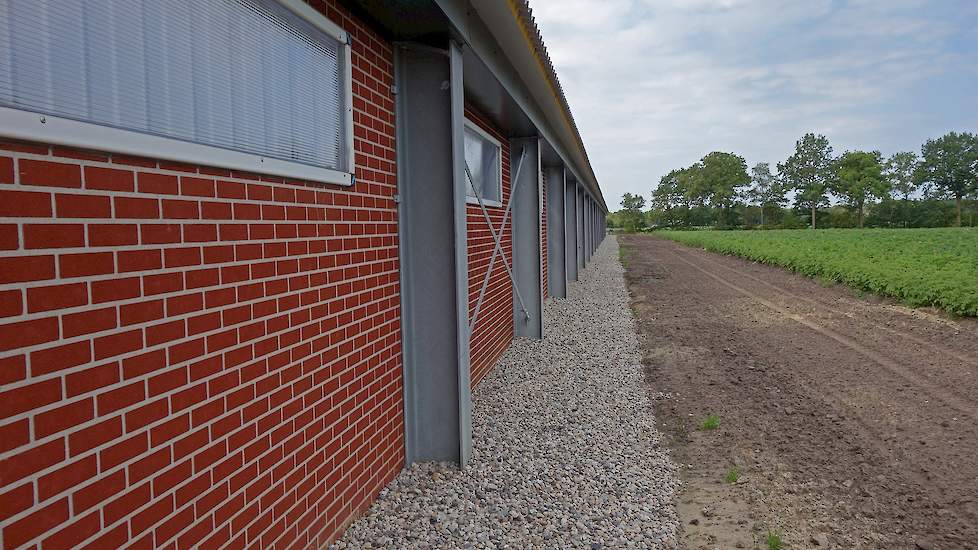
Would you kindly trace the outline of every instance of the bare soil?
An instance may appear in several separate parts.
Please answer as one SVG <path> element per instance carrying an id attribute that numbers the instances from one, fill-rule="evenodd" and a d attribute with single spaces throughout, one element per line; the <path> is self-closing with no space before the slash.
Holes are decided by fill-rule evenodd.
<path id="1" fill-rule="evenodd" d="M 779 535 L 785 548 L 944 549 L 978 548 L 978 323 L 973 319 L 950 319 L 935 311 L 914 310 L 840 286 L 828 286 L 785 270 L 712 253 L 649 236 L 621 236 L 622 254 L 640 332 L 647 376 L 654 390 L 669 396 L 655 401 L 657 420 L 681 467 L 684 487 L 678 502 L 685 526 L 684 543 L 687 548 L 767 548 L 767 534 Z M 697 429 L 710 413 L 721 417 L 718 429 Z M 739 471 L 739 481 L 729 484 L 724 478 L 733 467 Z"/>

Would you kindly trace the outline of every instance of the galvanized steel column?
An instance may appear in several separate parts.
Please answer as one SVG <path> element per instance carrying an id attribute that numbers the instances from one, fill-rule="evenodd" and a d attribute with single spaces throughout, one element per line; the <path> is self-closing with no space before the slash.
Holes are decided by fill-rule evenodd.
<path id="1" fill-rule="evenodd" d="M 591 230 L 592 232 L 592 255 L 596 252 L 598 244 L 598 236 L 597 232 L 598 222 L 600 211 L 598 207 L 596 202 L 592 202 L 592 207 L 594 212 Z"/>
<path id="2" fill-rule="evenodd" d="M 589 194 L 585 192 L 584 199 L 584 243 L 585 265 L 590 262 L 591 254 L 592 240 L 593 236 L 591 232 L 592 210 L 592 202 Z"/>
<path id="3" fill-rule="evenodd" d="M 518 180 L 512 182 L 512 256 L 515 291 L 514 296 L 514 323 L 516 335 L 537 338 L 542 338 L 542 273 L 541 212 L 540 161 L 538 138 L 511 139 L 510 149 L 513 156 L 525 148 L 526 158 Z M 519 302 L 520 295 L 526 308 L 525 314 Z"/>
<path id="4" fill-rule="evenodd" d="M 564 197 L 564 224 L 563 228 L 565 241 L 565 254 L 564 263 L 567 280 L 577 280 L 578 276 L 577 247 L 577 199 L 576 182 L 568 178 L 568 171 L 564 168 L 562 177 Z"/>
<path id="5" fill-rule="evenodd" d="M 468 295 L 464 166 L 462 56 L 460 47 L 453 42 L 446 51 L 418 45 L 400 45 L 395 53 L 395 80 L 397 88 L 397 150 L 401 292 L 401 310 L 404 374 L 405 451 L 407 464 L 418 461 L 450 461 L 465 465 L 471 453 L 471 396 L 469 388 Z"/>
<path id="6" fill-rule="evenodd" d="M 599 212 L 596 201 L 592 201 L 591 205 L 592 207 L 592 219 L 590 228 L 592 237 L 591 241 L 592 245 L 591 250 L 592 257 L 597 248 L 597 221 Z"/>
<path id="7" fill-rule="evenodd" d="M 589 194 L 588 196 L 587 201 L 587 210 L 586 214 L 587 218 L 587 223 L 586 227 L 587 235 L 586 241 L 587 243 L 587 261 L 590 262 L 592 256 L 593 246 L 593 202 Z"/>
<path id="8" fill-rule="evenodd" d="M 566 298 L 566 290 L 567 276 L 565 262 L 565 216 L 564 169 L 559 166 L 546 167 L 547 194 L 546 207 L 547 221 L 548 285 L 551 297 Z"/>
<path id="9" fill-rule="evenodd" d="M 595 202 L 592 202 L 592 211 L 593 211 L 591 228 L 592 240 L 592 257 L 597 248 L 597 233 L 596 229 L 598 224 L 598 219 L 599 211 Z"/>
<path id="10" fill-rule="evenodd" d="M 577 210 L 577 228 L 576 226 L 577 235 L 576 244 L 578 268 L 580 270 L 585 269 L 585 244 L 584 240 L 585 232 L 585 193 L 583 188 L 580 183 L 576 183 L 577 202 L 576 206 Z"/>

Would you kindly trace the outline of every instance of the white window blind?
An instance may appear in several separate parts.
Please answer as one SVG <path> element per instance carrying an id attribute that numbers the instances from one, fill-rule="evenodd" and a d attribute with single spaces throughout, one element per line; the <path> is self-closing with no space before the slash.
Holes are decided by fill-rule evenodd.
<path id="1" fill-rule="evenodd" d="M 351 172 L 348 46 L 336 37 L 274 0 L 0 0 L 0 106 L 113 128 L 341 172 Z"/>
<path id="2" fill-rule="evenodd" d="M 464 132 L 464 152 L 466 164 L 471 174 L 471 179 L 468 186 L 468 197 L 476 197 L 476 189 L 484 201 L 498 206 L 501 202 L 501 146 L 498 142 L 472 123 L 466 121 Z"/>

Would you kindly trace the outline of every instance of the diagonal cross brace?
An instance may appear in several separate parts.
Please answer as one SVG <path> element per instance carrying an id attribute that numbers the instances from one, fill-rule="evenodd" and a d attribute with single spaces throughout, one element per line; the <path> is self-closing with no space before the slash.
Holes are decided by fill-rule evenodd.
<path id="1" fill-rule="evenodd" d="M 509 199 L 505 211 L 499 234 L 496 233 L 480 192 L 476 187 L 467 162 L 465 166 L 465 172 L 476 198 L 495 244 L 488 268 L 483 280 L 473 316 L 469 324 L 469 333 L 471 334 L 475 326 L 494 266 L 497 255 L 503 255 L 501 240 L 501 236 L 505 231 L 507 225 L 516 188 L 520 183 L 519 177 L 526 152 L 525 147 L 521 149 L 521 153 Z M 524 315 L 528 321 L 530 316 L 518 287 L 515 277 L 509 265 L 503 256 L 503 262 Z"/>
<path id="2" fill-rule="evenodd" d="M 503 262 L 525 317 L 528 321 L 530 316 L 520 292 L 510 266 L 505 260 L 501 243 L 501 236 L 505 231 L 512 205 L 515 189 L 519 184 L 519 177 L 525 156 L 525 149 L 523 147 L 517 168 L 515 179 L 510 195 L 510 199 L 505 210 L 499 234 L 495 231 L 480 193 L 476 188 L 469 168 L 466 163 L 466 173 L 483 215 L 495 243 L 493 252 L 487 272 L 484 278 L 473 316 L 469 326 L 470 335 L 477 320 L 497 255 L 503 256 Z"/>

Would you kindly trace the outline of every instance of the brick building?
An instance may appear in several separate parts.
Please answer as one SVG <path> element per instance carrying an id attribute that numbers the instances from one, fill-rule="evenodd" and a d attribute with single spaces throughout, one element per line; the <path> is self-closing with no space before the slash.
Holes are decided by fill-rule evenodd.
<path id="1" fill-rule="evenodd" d="M 426 460 L 466 462 L 470 447 L 470 392 L 516 336 L 542 338 L 542 301 L 562 297 L 603 236 L 606 206 L 543 44 L 524 1 L 472 2 L 445 0 L 355 2 L 283 0 L 98 0 L 86 2 L 6 1 L 0 10 L 0 548 L 307 547 L 329 543 L 407 463 Z"/>

